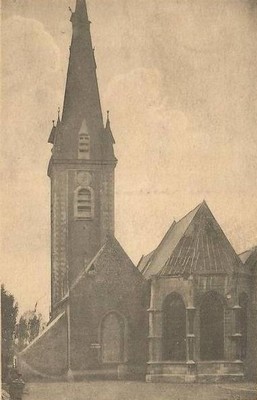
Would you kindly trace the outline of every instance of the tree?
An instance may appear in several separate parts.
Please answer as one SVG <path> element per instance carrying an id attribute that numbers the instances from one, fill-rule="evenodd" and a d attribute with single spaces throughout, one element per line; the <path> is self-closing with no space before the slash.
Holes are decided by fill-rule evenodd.
<path id="1" fill-rule="evenodd" d="M 42 329 L 42 316 L 40 313 L 36 313 L 36 309 L 33 311 L 28 311 L 26 312 L 20 317 L 19 322 L 17 325 L 16 332 L 17 343 L 19 351 L 23 349 L 30 343 L 38 336 Z"/>
<path id="2" fill-rule="evenodd" d="M 14 353 L 14 336 L 15 332 L 16 322 L 18 311 L 18 305 L 13 295 L 8 292 L 2 284 L 1 286 L 1 323 L 2 329 L 1 333 L 2 343 L 2 352 L 1 356 L 2 370 L 2 380 L 5 381 L 7 377 L 8 371 L 8 365 L 12 364 L 13 357 Z"/>

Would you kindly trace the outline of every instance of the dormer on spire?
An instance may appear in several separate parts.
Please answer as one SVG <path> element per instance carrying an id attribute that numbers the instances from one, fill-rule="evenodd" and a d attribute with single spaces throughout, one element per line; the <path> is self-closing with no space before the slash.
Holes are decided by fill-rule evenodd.
<path id="1" fill-rule="evenodd" d="M 61 143 L 57 158 L 65 160 L 69 159 L 78 160 L 82 159 L 96 161 L 106 161 L 116 163 L 113 147 L 115 142 L 111 131 L 109 114 L 107 120 L 106 127 L 104 126 L 96 73 L 96 66 L 90 31 L 90 23 L 85 0 L 76 0 L 74 11 L 71 11 L 72 32 L 72 36 L 68 69 L 64 100 L 63 110 L 58 109 L 58 115 L 56 127 L 55 138 L 61 136 Z M 55 139 L 51 138 L 55 148 Z M 86 131 L 80 132 L 85 128 L 86 126 Z"/>
<path id="2" fill-rule="evenodd" d="M 63 138 L 63 158 L 68 159 L 78 159 L 78 136 L 83 120 L 85 120 L 90 138 L 90 159 L 100 160 L 102 156 L 102 136 L 104 128 L 101 106 L 96 73 L 96 66 L 90 31 L 90 23 L 85 0 L 76 0 L 75 11 L 71 14 L 72 30 L 73 30 L 72 37 L 65 93 L 64 104 L 61 119 Z"/>
<path id="3" fill-rule="evenodd" d="M 85 118 L 82 123 L 81 127 L 79 131 L 78 146 L 78 158 L 81 159 L 90 159 L 90 138 L 87 125 L 86 122 Z"/>

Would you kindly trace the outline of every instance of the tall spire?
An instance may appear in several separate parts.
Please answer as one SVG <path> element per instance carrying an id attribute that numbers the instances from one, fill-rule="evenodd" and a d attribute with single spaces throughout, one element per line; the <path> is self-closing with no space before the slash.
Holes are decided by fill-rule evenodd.
<path id="1" fill-rule="evenodd" d="M 85 0 L 76 0 L 75 11 L 71 14 L 72 30 L 72 40 L 70 48 L 70 54 L 64 101 L 62 116 L 62 122 L 64 130 L 64 145 L 70 154 L 68 158 L 72 157 L 71 152 L 74 144 L 74 154 L 76 153 L 75 148 L 75 138 L 83 121 L 86 121 L 91 139 L 92 144 L 95 149 L 95 157 L 99 157 L 100 137 L 104 128 L 96 72 L 96 67 L 90 31 L 90 23 L 88 16 L 86 4 Z"/>

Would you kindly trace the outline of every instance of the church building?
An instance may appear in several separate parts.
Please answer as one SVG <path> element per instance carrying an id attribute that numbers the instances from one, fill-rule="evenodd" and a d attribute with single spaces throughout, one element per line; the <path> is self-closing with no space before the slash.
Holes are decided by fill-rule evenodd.
<path id="1" fill-rule="evenodd" d="M 114 152 L 114 141 L 108 112 L 104 123 L 97 81 L 96 67 L 85 0 L 76 0 L 75 9 L 71 16 L 72 38 L 63 109 L 52 129 L 49 138 L 52 149 L 48 170 L 51 186 L 51 315 L 47 328 L 19 354 L 19 365 L 25 377 L 59 378 L 76 379 L 83 378 L 144 379 L 148 382 L 204 382 L 222 380 L 239 380 L 256 377 L 256 349 L 257 305 L 256 301 L 257 275 L 257 257 L 256 248 L 239 255 L 234 250 L 205 201 L 179 221 L 174 221 L 158 247 L 149 254 L 142 257 L 136 267 L 114 236 L 114 195 L 116 159 Z"/>

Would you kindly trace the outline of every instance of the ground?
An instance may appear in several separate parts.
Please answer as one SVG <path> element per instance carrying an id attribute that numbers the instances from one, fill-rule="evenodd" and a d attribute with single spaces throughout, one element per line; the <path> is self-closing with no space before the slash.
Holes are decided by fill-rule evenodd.
<path id="1" fill-rule="evenodd" d="M 197 400 L 257 400 L 257 386 L 254 384 L 247 384 L 243 383 L 239 384 L 162 384 L 164 383 L 154 384 L 139 382 L 93 381 L 91 382 L 83 382 L 67 383 L 63 382 L 53 383 L 35 383 L 27 384 L 23 399 L 26 400 L 119 400 Z"/>

